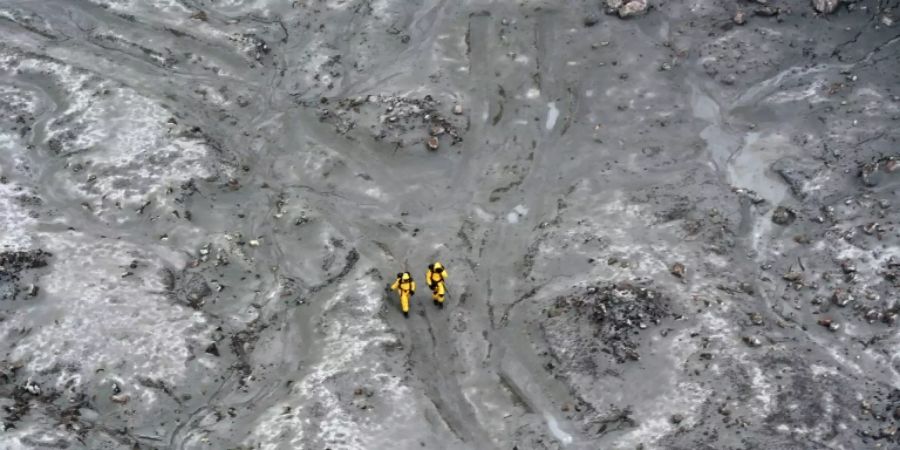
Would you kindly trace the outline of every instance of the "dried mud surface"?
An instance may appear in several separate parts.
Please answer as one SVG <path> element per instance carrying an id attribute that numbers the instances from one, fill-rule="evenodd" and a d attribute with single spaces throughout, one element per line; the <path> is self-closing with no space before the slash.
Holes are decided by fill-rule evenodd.
<path id="1" fill-rule="evenodd" d="M 900 445 L 900 298 L 900 213 L 900 4 L 896 1 L 626 1 L 518 2 L 394 0 L 6 0 L 0 11 L 0 449 L 598 449 L 894 448 Z M 423 286 L 406 320 L 386 286 L 404 268 L 422 281 L 427 264 L 437 258 L 449 267 L 448 307 L 434 308 Z"/>

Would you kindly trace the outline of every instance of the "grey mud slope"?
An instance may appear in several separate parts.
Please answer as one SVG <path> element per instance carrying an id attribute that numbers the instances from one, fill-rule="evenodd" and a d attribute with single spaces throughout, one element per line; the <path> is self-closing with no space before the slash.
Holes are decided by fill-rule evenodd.
<path id="1" fill-rule="evenodd" d="M 622 21 L 595 2 L 373 1 L 7 1 L 0 4 L 0 219 L 0 448 L 316 449 L 889 448 L 900 443 L 900 367 L 897 362 L 900 267 L 898 240 L 900 41 L 897 1 L 845 2 L 830 15 L 818 15 L 810 2 L 652 2 L 648 13 Z M 442 311 L 432 306 L 422 276 L 434 258 L 450 267 L 449 304 Z M 422 284 L 407 320 L 385 287 L 404 268 Z"/>

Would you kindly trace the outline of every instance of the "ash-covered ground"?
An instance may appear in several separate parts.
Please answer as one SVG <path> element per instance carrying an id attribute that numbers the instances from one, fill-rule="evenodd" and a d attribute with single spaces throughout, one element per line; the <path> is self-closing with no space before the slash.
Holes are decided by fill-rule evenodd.
<path id="1" fill-rule="evenodd" d="M 693 449 L 898 448 L 900 444 L 900 235 L 900 1 L 780 0 L 592 1 L 354 0 L 3 0 L 0 11 L 0 449 Z M 426 265 L 438 258 L 450 268 L 448 307 L 435 309 L 423 281 Z M 405 268 L 421 283 L 407 320 L 386 285 Z"/>

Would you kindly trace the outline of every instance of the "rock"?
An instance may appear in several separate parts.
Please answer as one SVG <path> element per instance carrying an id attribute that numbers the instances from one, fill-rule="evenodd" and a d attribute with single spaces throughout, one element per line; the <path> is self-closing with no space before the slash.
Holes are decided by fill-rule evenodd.
<path id="1" fill-rule="evenodd" d="M 428 138 L 427 137 L 426 144 L 427 148 L 432 151 L 434 151 L 438 150 L 439 146 L 439 141 L 437 137 L 433 136 L 432 136 Z"/>
<path id="2" fill-rule="evenodd" d="M 803 278 L 803 277 L 802 273 L 794 271 L 789 271 L 789 272 L 783 275 L 783 279 L 787 281 L 794 282 L 801 282 Z"/>
<path id="3" fill-rule="evenodd" d="M 882 319 L 882 313 L 875 309 L 871 309 L 866 312 L 865 317 L 865 318 L 869 324 L 874 323 Z"/>
<path id="4" fill-rule="evenodd" d="M 796 218 L 796 213 L 792 210 L 782 206 L 778 206 L 775 210 L 772 215 L 772 221 L 779 225 L 785 226 L 791 224 Z"/>
<path id="5" fill-rule="evenodd" d="M 30 380 L 28 380 L 25 385 L 25 390 L 27 391 L 31 394 L 36 396 L 41 394 L 41 389 L 39 384 Z"/>
<path id="6" fill-rule="evenodd" d="M 120 394 L 115 394 L 110 397 L 111 400 L 116 403 L 121 404 L 126 404 L 130 399 L 130 397 L 126 394 L 118 393 Z"/>
<path id="7" fill-rule="evenodd" d="M 843 289 L 838 288 L 834 292 L 832 296 L 832 300 L 835 305 L 842 307 L 844 307 L 854 300 L 853 295 L 849 292 Z"/>
<path id="8" fill-rule="evenodd" d="M 748 346 L 753 347 L 760 347 L 762 344 L 761 340 L 758 337 L 754 336 L 745 336 L 744 335 L 743 340 Z"/>
<path id="9" fill-rule="evenodd" d="M 463 113 L 463 109 L 461 105 L 459 104 L 455 104 L 452 110 L 453 114 L 457 115 L 461 115 Z"/>
<path id="10" fill-rule="evenodd" d="M 28 295 L 33 297 L 38 295 L 39 291 L 39 287 L 37 285 L 31 284 L 28 289 Z"/>
<path id="11" fill-rule="evenodd" d="M 894 409 L 893 416 L 895 420 L 900 420 L 900 406 L 898 406 Z"/>
<path id="12" fill-rule="evenodd" d="M 205 352 L 214 356 L 219 357 L 220 355 L 219 351 L 215 342 L 213 342 L 208 346 L 206 347 Z"/>
<path id="13" fill-rule="evenodd" d="M 588 27 L 592 27 L 598 23 L 599 21 L 599 17 L 595 14 L 591 13 L 584 17 L 583 22 L 584 26 Z"/>
<path id="14" fill-rule="evenodd" d="M 646 13 L 649 5 L 647 0 L 633 0 L 628 2 L 618 10 L 620 17 L 625 18 L 640 15 Z"/>
<path id="15" fill-rule="evenodd" d="M 607 8 L 607 12 L 611 14 L 616 12 L 620 18 L 626 18 L 644 14 L 649 9 L 649 4 L 647 0 L 606 0 Z"/>
<path id="16" fill-rule="evenodd" d="M 780 10 L 777 8 L 769 6 L 765 6 L 767 7 L 758 8 L 754 11 L 755 15 L 765 17 L 771 17 L 779 14 Z"/>
<path id="17" fill-rule="evenodd" d="M 820 168 L 816 163 L 792 157 L 784 157 L 772 164 L 771 169 L 783 179 L 790 187 L 791 191 L 797 198 L 804 199 L 807 195 L 805 188 L 809 180 L 815 177 Z"/>
<path id="18" fill-rule="evenodd" d="M 760 326 L 764 324 L 762 316 L 758 313 L 752 313 L 748 316 L 750 316 L 751 323 L 752 323 L 757 326 Z"/>
<path id="19" fill-rule="evenodd" d="M 841 267 L 844 273 L 847 274 L 855 273 L 857 272 L 857 268 L 855 264 L 848 260 L 849 261 L 844 261 L 841 263 Z"/>
<path id="20" fill-rule="evenodd" d="M 897 432 L 897 428 L 894 426 L 889 426 L 882 428 L 880 431 L 880 437 L 883 438 L 888 438 L 894 436 Z"/>
<path id="21" fill-rule="evenodd" d="M 434 124 L 430 129 L 430 135 L 433 136 L 438 136 L 442 135 L 446 132 L 445 128 L 442 125 L 438 124 Z"/>
<path id="22" fill-rule="evenodd" d="M 733 18 L 733 22 L 738 25 L 743 25 L 746 23 L 746 19 L 744 11 L 738 10 L 735 14 Z"/>
<path id="23" fill-rule="evenodd" d="M 829 14 L 835 11 L 841 2 L 841 0 L 812 0 L 812 4 L 815 10 L 819 13 L 825 14 Z"/>
<path id="24" fill-rule="evenodd" d="M 821 326 L 828 328 L 829 331 L 834 332 L 838 331 L 841 325 L 829 318 L 823 318 L 819 319 L 817 323 Z"/>
<path id="25" fill-rule="evenodd" d="M 185 285 L 185 291 L 188 302 L 190 305 L 196 308 L 203 304 L 203 299 L 212 294 L 212 290 L 202 277 L 196 275 L 191 278 L 188 281 Z"/>
<path id="26" fill-rule="evenodd" d="M 683 278 L 684 277 L 686 268 L 685 267 L 682 263 L 678 262 L 677 262 L 670 267 L 670 272 L 675 276 L 679 278 Z"/>
<path id="27" fill-rule="evenodd" d="M 886 160 L 884 161 L 877 161 L 870 163 L 863 164 L 860 169 L 859 176 L 866 187 L 877 187 L 885 178 L 885 172 L 890 172 L 885 168 L 886 161 L 892 161 L 890 160 Z M 892 167 L 896 167 L 895 163 Z"/>
<path id="28" fill-rule="evenodd" d="M 260 241 L 256 239 L 252 239 L 254 240 L 251 240 L 247 243 L 252 247 L 259 247 L 260 243 Z"/>
<path id="29" fill-rule="evenodd" d="M 673 414 L 670 419 L 673 424 L 679 424 L 684 421 L 684 416 L 681 414 Z"/>

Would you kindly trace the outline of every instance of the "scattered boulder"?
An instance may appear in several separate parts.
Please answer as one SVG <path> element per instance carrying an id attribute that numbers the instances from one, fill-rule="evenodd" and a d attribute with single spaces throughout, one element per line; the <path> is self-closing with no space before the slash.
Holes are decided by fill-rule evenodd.
<path id="1" fill-rule="evenodd" d="M 853 296 L 848 290 L 838 288 L 834 292 L 832 296 L 832 300 L 835 305 L 842 307 L 844 307 L 854 300 Z"/>
<path id="2" fill-rule="evenodd" d="M 857 269 L 856 265 L 852 262 L 848 260 L 841 262 L 841 266 L 842 270 L 845 274 L 849 274 L 856 273 Z"/>
<path id="3" fill-rule="evenodd" d="M 586 319 L 594 330 L 595 339 L 591 340 L 591 345 L 600 346 L 596 350 L 609 354 L 618 363 L 640 360 L 637 337 L 641 331 L 653 325 L 659 325 L 663 319 L 669 316 L 669 299 L 650 287 L 646 282 L 636 280 L 632 282 L 623 281 L 618 283 L 593 286 L 580 295 L 558 297 L 553 304 L 555 308 L 576 314 L 574 319 L 569 313 L 548 319 L 548 327 L 566 326 L 581 329 L 589 324 L 572 323 Z"/>
<path id="4" fill-rule="evenodd" d="M 812 0 L 812 4 L 814 8 L 818 13 L 825 14 L 829 14 L 834 12 L 840 4 L 842 0 Z"/>
<path id="5" fill-rule="evenodd" d="M 743 340 L 748 346 L 753 347 L 760 347 L 762 344 L 761 340 L 758 337 L 754 336 L 745 336 L 744 335 Z"/>
<path id="6" fill-rule="evenodd" d="M 646 13 L 649 7 L 649 2 L 646 0 L 606 0 L 607 12 L 611 14 L 615 14 L 617 13 L 620 18 L 627 18 L 640 15 Z"/>
<path id="7" fill-rule="evenodd" d="M 434 151 L 438 150 L 439 146 L 439 142 L 438 138 L 434 136 L 430 136 L 426 141 L 426 145 L 429 150 Z"/>
<path id="8" fill-rule="evenodd" d="M 0 253 L 0 271 L 17 273 L 27 269 L 41 268 L 47 266 L 47 260 L 52 254 L 39 249 L 34 251 L 12 251 Z"/>
<path id="9" fill-rule="evenodd" d="M 841 325 L 829 318 L 820 318 L 817 323 L 821 326 L 828 328 L 829 331 L 834 332 L 838 331 Z"/>
<path id="10" fill-rule="evenodd" d="M 738 10 L 733 17 L 733 22 L 738 25 L 744 25 L 746 22 L 746 17 L 744 12 L 740 10 Z"/>
<path id="11" fill-rule="evenodd" d="M 779 225 L 786 226 L 792 223 L 796 218 L 796 213 L 791 209 L 787 208 L 783 206 L 778 206 L 774 211 L 772 215 L 772 221 Z"/>
<path id="12" fill-rule="evenodd" d="M 683 278 L 686 270 L 685 265 L 679 262 L 675 262 L 670 269 L 671 273 L 678 278 Z"/>

